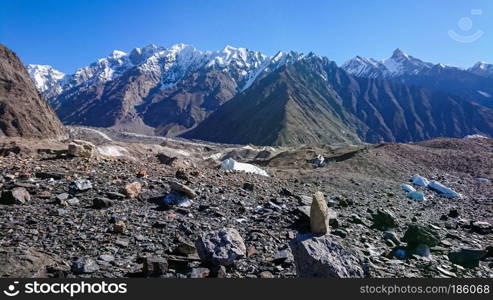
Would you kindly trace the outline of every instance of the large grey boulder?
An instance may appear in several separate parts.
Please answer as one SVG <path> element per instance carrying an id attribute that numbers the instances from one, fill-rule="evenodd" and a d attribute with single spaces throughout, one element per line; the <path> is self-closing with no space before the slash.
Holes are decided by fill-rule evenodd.
<path id="1" fill-rule="evenodd" d="M 207 264 L 228 266 L 234 263 L 235 260 L 244 257 L 246 253 L 246 248 L 243 239 L 237 230 L 232 228 L 225 228 L 219 230 L 211 231 L 204 234 L 196 240 L 195 244 L 199 256 L 203 262 Z"/>
<path id="2" fill-rule="evenodd" d="M 439 245 L 441 241 L 441 237 L 438 231 L 429 225 L 426 224 L 422 225 L 415 224 L 411 224 L 406 231 L 402 240 L 410 245 L 414 245 L 415 246 L 420 244 L 424 244 L 430 246 L 428 247 L 433 247 Z"/>
<path id="3" fill-rule="evenodd" d="M 295 262 L 298 277 L 312 277 L 335 278 L 361 278 L 365 276 L 365 273 L 362 261 L 358 255 L 342 244 L 342 240 L 338 237 L 330 235 L 316 236 L 309 233 L 304 235 L 298 235 L 297 238 L 291 241 L 290 245 Z"/>
<path id="4" fill-rule="evenodd" d="M 386 230 L 398 227 L 398 223 L 397 219 L 394 214 L 390 211 L 385 209 L 378 209 L 376 213 L 372 215 L 372 219 L 373 223 L 372 227 L 382 230 Z"/>
<path id="5" fill-rule="evenodd" d="M 50 254 L 34 248 L 23 248 L 22 246 L 12 247 L 11 246 L 7 247 L 2 246 L 0 249 L 0 278 L 47 278 L 49 275 L 47 271 L 47 267 L 53 267 L 57 269 L 62 268 L 66 263 L 62 260 L 50 255 Z"/>
<path id="6" fill-rule="evenodd" d="M 465 267 L 472 268 L 479 266 L 479 261 L 486 256 L 487 256 L 488 252 L 487 250 L 477 249 L 460 249 L 449 252 L 448 257 L 451 262 Z"/>

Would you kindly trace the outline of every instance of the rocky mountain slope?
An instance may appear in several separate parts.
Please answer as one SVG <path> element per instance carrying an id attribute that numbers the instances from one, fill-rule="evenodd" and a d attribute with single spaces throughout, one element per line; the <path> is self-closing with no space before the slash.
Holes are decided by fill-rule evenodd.
<path id="1" fill-rule="evenodd" d="M 239 95 L 221 107 L 195 129 L 183 135 L 185 137 L 225 143 L 232 143 L 266 145 L 290 145 L 314 143 L 356 142 L 358 137 L 367 142 L 394 141 L 404 142 L 420 140 L 443 136 L 462 137 L 471 132 L 493 133 L 493 110 L 457 97 L 427 89 L 400 84 L 393 81 L 377 79 L 355 78 L 328 60 L 314 55 L 308 55 L 285 67 L 278 69 L 265 78 L 256 82 L 250 89 Z"/>
<path id="2" fill-rule="evenodd" d="M 9 136 L 35 137 L 50 138 L 60 138 L 66 135 L 64 127 L 61 123 L 48 103 L 41 97 L 23 65 L 17 55 L 0 43 L 0 135 Z"/>
<path id="3" fill-rule="evenodd" d="M 303 59 L 291 65 L 284 67 L 255 83 L 251 88 L 221 107 L 195 129 L 183 135 L 185 137 L 227 143 L 266 145 L 291 145 L 317 143 L 352 143 L 360 142 L 352 127 L 354 122 L 350 115 L 341 110 L 341 100 L 325 82 L 324 77 L 336 67 L 326 59 L 318 61 L 318 57 L 312 56 Z M 311 59 L 317 61 L 318 67 L 310 63 Z M 318 68 L 316 72 L 312 72 L 312 68 Z"/>

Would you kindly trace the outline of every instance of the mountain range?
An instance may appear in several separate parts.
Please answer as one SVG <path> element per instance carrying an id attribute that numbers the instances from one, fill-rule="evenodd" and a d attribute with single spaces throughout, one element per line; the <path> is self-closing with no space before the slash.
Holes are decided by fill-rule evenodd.
<path id="1" fill-rule="evenodd" d="M 168 48 L 152 45 L 133 49 L 129 54 L 117 50 L 68 76 L 47 65 L 28 65 L 27 69 L 37 88 L 53 107 L 63 123 L 101 127 L 108 127 L 135 132 L 192 138 L 228 143 L 248 143 L 266 145 L 284 145 L 314 143 L 395 141 L 408 142 L 441 136 L 460 137 L 469 134 L 481 134 L 493 136 L 493 65 L 481 62 L 468 69 L 429 63 L 413 57 L 397 49 L 390 58 L 381 61 L 369 58 L 356 57 L 339 66 L 327 58 L 312 53 L 280 52 L 273 56 L 246 49 L 227 46 L 218 51 L 201 51 L 185 44 L 177 44 Z"/>

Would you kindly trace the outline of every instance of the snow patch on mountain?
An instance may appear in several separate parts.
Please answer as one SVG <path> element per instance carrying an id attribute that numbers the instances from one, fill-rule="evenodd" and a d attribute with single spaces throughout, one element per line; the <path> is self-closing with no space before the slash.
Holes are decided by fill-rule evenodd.
<path id="1" fill-rule="evenodd" d="M 481 95 L 487 98 L 491 98 L 491 95 L 488 93 L 480 90 L 476 91 Z"/>

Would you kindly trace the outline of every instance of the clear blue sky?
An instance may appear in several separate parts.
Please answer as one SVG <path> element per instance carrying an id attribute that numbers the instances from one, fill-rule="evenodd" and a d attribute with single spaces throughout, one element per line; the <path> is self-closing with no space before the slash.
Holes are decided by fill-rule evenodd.
<path id="1" fill-rule="evenodd" d="M 466 67 L 480 60 L 493 63 L 493 0 L 355 0 L 351 1 L 333 0 L 180 0 L 91 0 L 0 0 L 0 42 L 17 52 L 25 63 L 49 64 L 62 71 L 71 72 L 109 54 L 114 49 L 126 51 L 152 43 L 167 46 L 176 43 L 188 43 L 202 50 L 217 50 L 228 44 L 260 51 L 271 55 L 280 50 L 311 51 L 328 57 L 339 64 L 356 55 L 381 59 L 389 56 L 397 46 L 407 53 L 425 60 Z M 464 44 L 452 40 L 447 33 L 451 28 L 466 36 L 478 30 L 484 31 L 484 35 L 474 43 Z M 471 30 L 463 31 L 457 26 L 460 17 L 469 17 L 473 22 Z M 471 9 L 482 9 L 482 15 L 471 15 Z"/>

